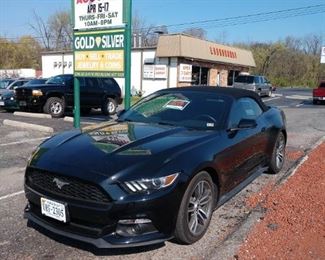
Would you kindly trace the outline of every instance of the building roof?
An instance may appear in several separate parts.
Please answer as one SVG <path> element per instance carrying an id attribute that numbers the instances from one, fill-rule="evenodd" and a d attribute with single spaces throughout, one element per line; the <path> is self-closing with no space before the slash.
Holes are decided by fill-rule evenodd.
<path id="1" fill-rule="evenodd" d="M 159 57 L 181 57 L 194 59 L 207 61 L 215 63 L 221 63 L 226 64 L 239 65 L 247 67 L 256 67 L 256 65 L 251 51 L 246 50 L 225 45 L 218 44 L 214 42 L 199 39 L 188 35 L 182 34 L 170 34 L 168 35 L 161 35 L 159 38 L 156 56 Z"/>

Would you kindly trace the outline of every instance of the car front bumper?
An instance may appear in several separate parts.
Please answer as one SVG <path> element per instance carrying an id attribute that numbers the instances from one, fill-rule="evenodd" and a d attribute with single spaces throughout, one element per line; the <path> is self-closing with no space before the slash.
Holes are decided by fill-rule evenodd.
<path id="1" fill-rule="evenodd" d="M 39 231 L 46 230 L 57 235 L 92 245 L 98 248 L 108 248 L 131 247 L 142 246 L 161 243 L 172 238 L 179 204 L 175 203 L 175 199 L 180 201 L 181 197 L 175 196 L 175 192 L 171 192 L 165 196 L 146 201 L 130 201 L 121 204 L 113 202 L 108 205 L 100 207 L 95 205 L 90 205 L 86 203 L 71 202 L 39 192 L 25 185 L 25 194 L 28 200 L 24 213 L 24 217 L 30 222 L 41 228 Z M 41 214 L 40 199 L 43 197 L 68 203 L 70 221 L 64 223 L 45 216 Z M 148 232 L 141 232 L 130 235 L 127 233 L 121 234 L 119 221 L 127 219 L 150 219 L 153 228 Z"/>
<path id="2" fill-rule="evenodd" d="M 313 100 L 324 101 L 325 101 L 325 97 L 313 96 Z"/>

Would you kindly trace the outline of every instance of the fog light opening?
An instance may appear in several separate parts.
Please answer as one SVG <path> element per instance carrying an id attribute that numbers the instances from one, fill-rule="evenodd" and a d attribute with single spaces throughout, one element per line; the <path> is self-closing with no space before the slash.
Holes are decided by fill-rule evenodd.
<path id="1" fill-rule="evenodd" d="M 116 233 L 121 236 L 126 237 L 131 237 L 149 234 L 152 233 L 157 232 L 156 228 L 155 228 L 150 219 L 128 219 L 124 220 L 119 221 L 116 229 Z"/>

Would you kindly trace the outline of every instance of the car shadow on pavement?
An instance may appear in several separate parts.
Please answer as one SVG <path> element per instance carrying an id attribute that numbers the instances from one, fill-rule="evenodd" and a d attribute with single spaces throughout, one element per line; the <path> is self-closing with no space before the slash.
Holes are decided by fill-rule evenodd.
<path id="1" fill-rule="evenodd" d="M 90 252 L 96 256 L 107 256 L 124 255 L 128 255 L 146 252 L 158 249 L 165 246 L 165 243 L 161 243 L 153 245 L 125 248 L 110 248 L 104 249 L 96 248 L 95 246 L 68 238 L 63 237 L 55 234 L 27 220 L 27 226 L 33 228 L 42 234 L 54 240 L 59 243 L 64 245 L 73 247 L 81 250 Z"/>

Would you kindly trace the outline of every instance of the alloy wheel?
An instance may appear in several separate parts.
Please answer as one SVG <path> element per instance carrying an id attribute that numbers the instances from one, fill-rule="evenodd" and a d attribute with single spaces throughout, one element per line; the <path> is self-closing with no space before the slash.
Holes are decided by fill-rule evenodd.
<path id="1" fill-rule="evenodd" d="M 62 104 L 59 102 L 53 102 L 52 104 L 51 102 L 50 109 L 51 114 L 59 114 L 61 113 L 63 108 L 62 109 Z"/>
<path id="2" fill-rule="evenodd" d="M 108 112 L 111 113 L 109 114 L 114 113 L 115 110 L 115 106 L 113 102 L 108 102 L 108 106 L 107 104 L 108 108 Z"/>
<path id="3" fill-rule="evenodd" d="M 193 235 L 198 235 L 202 233 L 206 228 L 209 223 L 210 216 L 212 213 L 213 200 L 212 195 L 212 188 L 206 180 L 201 180 L 196 186 L 190 198 L 188 206 L 188 227 L 190 231 Z"/>
<path id="4" fill-rule="evenodd" d="M 276 164 L 277 168 L 281 169 L 284 162 L 285 146 L 285 141 L 283 135 L 280 135 L 276 146 Z"/>

